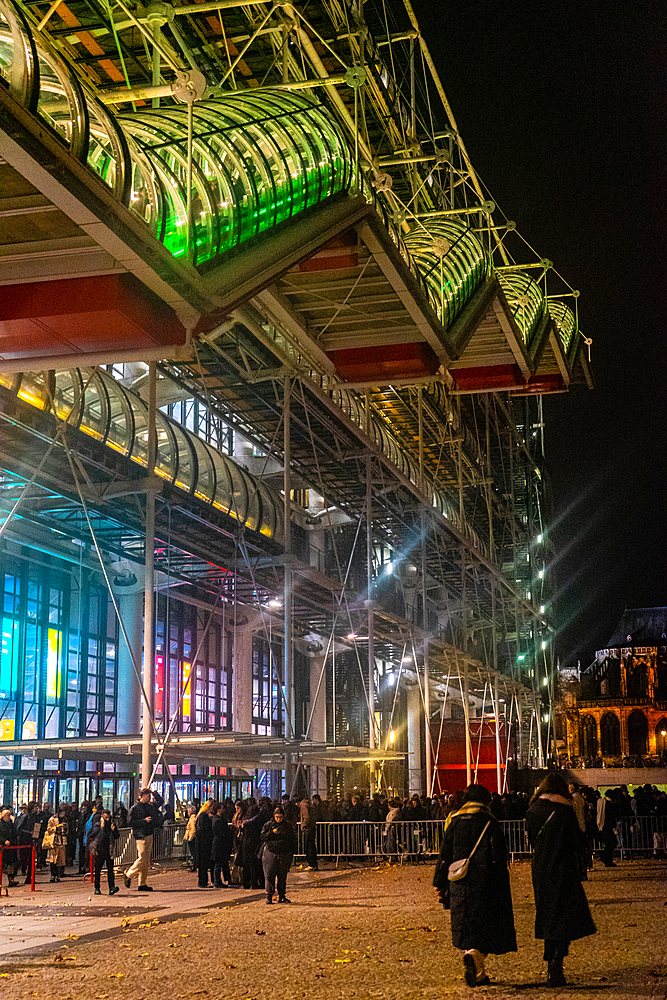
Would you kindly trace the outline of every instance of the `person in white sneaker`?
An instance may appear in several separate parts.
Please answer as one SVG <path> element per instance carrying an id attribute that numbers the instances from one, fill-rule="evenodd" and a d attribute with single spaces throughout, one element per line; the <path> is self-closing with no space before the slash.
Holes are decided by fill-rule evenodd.
<path id="1" fill-rule="evenodd" d="M 139 878 L 138 891 L 152 891 L 152 887 L 147 884 L 154 834 L 161 825 L 161 817 L 157 803 L 152 800 L 153 796 L 150 789 L 145 788 L 140 791 L 139 801 L 133 805 L 128 816 L 128 824 L 132 829 L 137 848 L 138 856 L 135 862 L 124 874 L 124 881 L 126 888 L 131 888 L 131 879 L 137 874 Z"/>

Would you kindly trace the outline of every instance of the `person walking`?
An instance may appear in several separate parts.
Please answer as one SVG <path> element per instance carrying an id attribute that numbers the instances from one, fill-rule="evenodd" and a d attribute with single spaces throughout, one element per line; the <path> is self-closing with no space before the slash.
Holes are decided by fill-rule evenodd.
<path id="1" fill-rule="evenodd" d="M 488 985 L 490 981 L 485 969 L 485 960 L 488 953 L 503 954 L 517 950 L 509 877 L 507 848 L 500 824 L 490 812 L 491 793 L 483 786 L 474 784 L 467 788 L 461 809 L 447 816 L 440 855 L 434 878 L 434 885 L 439 890 L 441 902 L 451 910 L 452 945 L 464 952 L 463 959 L 465 981 L 469 987 Z M 467 874 L 457 880 L 449 880 L 449 866 L 462 859 L 469 859 Z"/>
<path id="2" fill-rule="evenodd" d="M 286 819 L 284 810 L 282 806 L 276 806 L 272 818 L 264 826 L 261 833 L 261 840 L 264 845 L 262 856 L 262 865 L 265 878 L 266 904 L 272 904 L 277 879 L 278 903 L 289 903 L 290 901 L 286 896 L 286 885 L 287 877 L 297 845 L 297 836 L 294 828 Z"/>
<path id="3" fill-rule="evenodd" d="M 243 822 L 242 853 L 243 868 L 242 881 L 244 889 L 261 889 L 264 885 L 262 863 L 258 856 L 261 846 L 261 834 L 265 824 L 271 820 L 272 812 L 271 800 L 263 796 L 257 804 L 249 807 Z"/>
<path id="4" fill-rule="evenodd" d="M 532 799 L 525 819 L 527 833 L 533 849 L 532 876 L 536 908 L 535 937 L 544 940 L 544 959 L 548 964 L 547 979 L 548 985 L 557 987 L 566 985 L 563 969 L 563 959 L 568 954 L 570 941 L 596 933 L 580 877 L 579 859 L 583 838 L 574 810 L 566 782 L 559 771 L 549 773 L 540 784 Z"/>
<path id="5" fill-rule="evenodd" d="M 304 796 L 301 800 L 300 805 L 300 824 L 303 836 L 304 850 L 308 870 L 313 871 L 318 871 L 318 860 L 316 844 L 316 811 L 308 796 Z"/>
<path id="6" fill-rule="evenodd" d="M 126 888 L 131 888 L 131 880 L 136 874 L 139 878 L 138 891 L 152 891 L 153 887 L 148 885 L 147 881 L 155 831 L 160 827 L 161 818 L 158 806 L 152 799 L 151 789 L 145 788 L 140 791 L 139 800 L 132 807 L 128 815 L 128 824 L 132 829 L 138 855 L 136 860 L 124 874 L 124 881 Z"/>
<path id="7" fill-rule="evenodd" d="M 115 885 L 114 868 L 112 853 L 113 844 L 119 839 L 120 833 L 109 810 L 105 809 L 95 814 L 89 832 L 87 842 L 88 851 L 94 860 L 94 894 L 101 895 L 101 872 L 106 864 L 109 895 L 113 895 L 120 891 L 119 887 Z"/>
<path id="8" fill-rule="evenodd" d="M 616 830 L 616 824 L 617 814 L 612 790 L 608 789 L 597 801 L 597 826 L 603 842 L 603 848 L 601 852 L 601 859 L 605 867 L 617 867 L 613 859 L 613 852 L 617 845 Z"/>
<path id="9" fill-rule="evenodd" d="M 86 830 L 86 826 L 91 816 L 93 809 L 92 801 L 84 800 L 81 804 L 77 820 L 77 825 L 76 836 L 78 844 L 78 874 L 86 875 L 88 864 L 87 850 L 85 845 L 87 835 Z"/>

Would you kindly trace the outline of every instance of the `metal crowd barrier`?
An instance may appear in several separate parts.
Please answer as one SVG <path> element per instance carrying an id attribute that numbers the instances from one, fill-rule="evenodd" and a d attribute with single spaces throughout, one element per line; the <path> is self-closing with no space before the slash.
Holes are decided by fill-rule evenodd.
<path id="1" fill-rule="evenodd" d="M 398 862 L 411 861 L 418 862 L 436 858 L 440 850 L 445 820 L 403 820 L 391 823 L 362 821 L 352 822 L 321 822 L 316 825 L 316 847 L 318 856 L 335 859 L 372 857 L 391 859 Z M 510 856 L 529 854 L 530 850 L 523 820 L 501 821 Z M 303 832 L 298 828 L 298 841 L 297 856 L 305 856 L 305 840 Z"/>
<path id="2" fill-rule="evenodd" d="M 316 829 L 316 847 L 318 856 L 338 860 L 342 858 L 386 858 L 402 863 L 406 861 L 418 862 L 437 858 L 440 850 L 445 820 L 413 821 L 390 822 L 318 822 Z M 619 820 L 616 827 L 618 846 L 621 859 L 652 855 L 667 856 L 667 816 L 642 816 Z M 524 820 L 505 820 L 500 822 L 511 859 L 532 854 Z M 297 856 L 305 856 L 304 835 L 299 828 Z M 602 844 L 599 838 L 595 842 L 595 849 L 600 851 Z"/>
<path id="3" fill-rule="evenodd" d="M 649 815 L 648 816 L 624 817 L 617 821 L 616 826 L 617 845 L 622 859 L 651 855 L 667 857 L 667 816 Z"/>
<path id="4" fill-rule="evenodd" d="M 318 856 L 338 861 L 343 858 L 361 859 L 365 858 L 388 859 L 401 863 L 434 860 L 440 851 L 445 820 L 403 820 L 392 823 L 362 821 L 352 822 L 341 821 L 316 823 L 316 848 Z M 662 854 L 667 857 L 667 816 L 640 816 L 620 819 L 616 824 L 617 846 L 621 859 Z M 164 825 L 153 837 L 152 861 L 184 860 L 185 856 L 184 836 L 186 828 L 185 823 Z M 511 859 L 530 856 L 531 850 L 523 820 L 500 820 Z M 130 828 L 123 828 L 112 850 L 115 864 L 127 868 L 137 857 L 136 843 Z M 305 836 L 299 827 L 296 856 L 305 857 Z M 602 843 L 596 839 L 595 850 L 601 849 Z"/>
<path id="5" fill-rule="evenodd" d="M 153 844 L 151 856 L 151 861 L 183 860 L 185 856 L 185 846 L 183 838 L 186 828 L 186 824 L 168 824 L 157 830 L 153 837 Z M 127 867 L 133 863 L 138 856 L 136 844 L 131 828 L 120 828 L 120 836 L 113 846 L 112 853 L 114 864 L 118 866 Z"/>

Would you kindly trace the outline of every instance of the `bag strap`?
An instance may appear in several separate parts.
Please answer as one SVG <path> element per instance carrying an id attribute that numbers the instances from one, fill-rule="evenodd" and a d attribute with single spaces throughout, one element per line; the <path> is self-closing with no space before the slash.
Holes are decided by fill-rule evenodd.
<path id="1" fill-rule="evenodd" d="M 468 857 L 468 861 L 471 859 L 483 837 L 490 824 L 490 819 L 486 824 L 481 833 L 476 843 L 473 848 Z"/>
<path id="2" fill-rule="evenodd" d="M 536 843 L 538 839 L 551 819 L 552 819 L 555 814 L 556 810 L 554 809 L 551 813 L 538 832 L 535 838 Z"/>

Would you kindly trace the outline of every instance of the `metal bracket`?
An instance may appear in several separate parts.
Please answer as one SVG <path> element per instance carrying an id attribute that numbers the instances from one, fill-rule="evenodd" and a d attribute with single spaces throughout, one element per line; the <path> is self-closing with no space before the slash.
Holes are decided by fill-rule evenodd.
<path id="1" fill-rule="evenodd" d="M 185 104 L 192 105 L 195 101 L 200 100 L 203 96 L 207 86 L 205 77 L 199 70 L 192 70 L 176 72 L 176 80 L 172 85 L 172 93 L 175 98 Z"/>
<path id="2" fill-rule="evenodd" d="M 353 89 L 358 89 L 365 83 L 367 76 L 367 72 L 362 66 L 352 66 L 347 69 L 344 75 L 345 81 L 348 86 Z"/>

